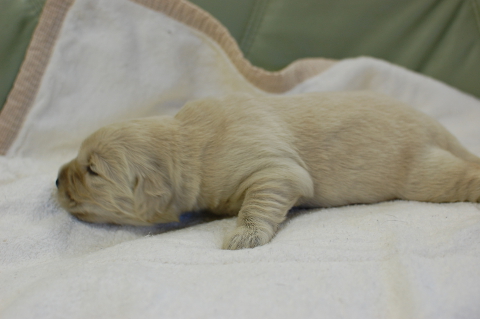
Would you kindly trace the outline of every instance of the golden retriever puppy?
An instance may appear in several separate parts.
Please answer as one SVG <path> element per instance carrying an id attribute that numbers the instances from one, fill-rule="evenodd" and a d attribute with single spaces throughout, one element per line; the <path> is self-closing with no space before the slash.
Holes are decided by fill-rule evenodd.
<path id="1" fill-rule="evenodd" d="M 435 202 L 480 201 L 480 159 L 468 152 L 444 127 L 428 116 L 386 96 L 367 92 L 338 92 L 334 93 L 311 93 L 293 96 L 264 96 L 234 95 L 216 99 L 210 98 L 187 103 L 175 117 L 156 117 L 134 120 L 107 126 L 95 132 L 84 141 L 76 158 L 62 167 L 57 180 L 59 203 L 79 219 L 89 222 L 144 225 L 174 221 L 184 212 L 206 210 L 219 214 L 238 215 L 236 228 L 225 237 L 223 248 L 230 249 L 250 248 L 268 243 L 292 206 L 327 207 L 363 203 L 372 203 L 397 199 Z"/>

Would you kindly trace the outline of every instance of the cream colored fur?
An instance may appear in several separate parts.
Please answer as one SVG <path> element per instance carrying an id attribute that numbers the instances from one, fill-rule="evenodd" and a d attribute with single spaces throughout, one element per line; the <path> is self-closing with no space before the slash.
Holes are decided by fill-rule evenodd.
<path id="1" fill-rule="evenodd" d="M 388 97 L 368 92 L 344 92 L 340 93 L 314 93 L 292 96 L 270 97 L 235 95 L 217 99 L 204 99 L 186 104 L 175 117 L 157 117 L 133 120 L 105 127 L 94 133 L 84 141 L 76 158 L 61 168 L 58 180 L 58 198 L 63 207 L 84 221 L 140 225 L 176 221 L 184 211 L 207 210 L 219 214 L 238 215 L 237 227 L 225 237 L 223 248 L 234 249 L 254 247 L 270 241 L 292 206 L 326 207 L 400 199 L 435 202 L 480 201 L 480 159 L 465 150 L 445 128 L 428 116 Z"/>

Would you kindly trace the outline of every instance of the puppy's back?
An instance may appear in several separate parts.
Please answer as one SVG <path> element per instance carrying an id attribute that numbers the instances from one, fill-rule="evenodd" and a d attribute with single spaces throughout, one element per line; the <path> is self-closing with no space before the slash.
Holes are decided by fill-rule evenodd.
<path id="1" fill-rule="evenodd" d="M 409 171 L 421 153 L 429 147 L 464 150 L 452 135 L 436 121 L 406 105 L 386 96 L 370 92 L 330 92 L 283 96 L 255 96 L 238 94 L 216 99 L 205 99 L 187 104 L 175 117 L 185 124 L 195 128 L 192 135 L 197 140 L 210 141 L 204 159 L 208 176 L 219 176 L 212 171 L 220 171 L 235 179 L 249 173 L 238 169 L 242 164 L 256 169 L 254 164 L 265 165 L 274 158 L 289 158 L 307 170 L 311 175 L 315 185 L 316 201 L 313 205 L 334 206 L 360 202 L 365 203 L 396 198 Z M 393 181 L 385 186 L 385 180 Z M 384 194 L 381 199 L 377 194 Z"/>

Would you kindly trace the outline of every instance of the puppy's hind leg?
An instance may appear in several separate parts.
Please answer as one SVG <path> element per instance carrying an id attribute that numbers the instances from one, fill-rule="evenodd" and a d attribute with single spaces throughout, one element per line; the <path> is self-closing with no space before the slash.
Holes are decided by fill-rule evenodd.
<path id="1" fill-rule="evenodd" d="M 237 219 L 237 225 L 233 232 L 227 235 L 224 240 L 223 249 L 228 249 L 232 250 L 250 248 L 266 244 L 272 239 L 276 232 L 280 223 L 284 221 L 288 212 L 295 204 L 299 198 L 303 196 L 307 197 L 313 195 L 313 184 L 308 174 L 302 169 L 298 169 L 302 171 L 300 175 L 305 177 L 303 180 L 297 176 L 293 179 L 285 176 L 284 171 L 277 172 L 270 170 L 263 171 L 260 178 L 254 177 L 254 183 L 249 185 L 245 192 L 245 197 Z"/>
<path id="2" fill-rule="evenodd" d="M 415 162 L 410 172 L 401 197 L 402 199 L 441 203 L 444 202 L 459 202 L 463 201 L 480 202 L 480 165 L 476 163 L 458 157 L 443 149 L 433 147 L 420 156 Z"/>

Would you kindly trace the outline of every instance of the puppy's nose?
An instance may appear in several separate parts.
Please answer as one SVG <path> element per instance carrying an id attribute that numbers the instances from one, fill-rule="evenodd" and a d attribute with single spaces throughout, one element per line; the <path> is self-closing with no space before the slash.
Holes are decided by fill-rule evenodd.
<path id="1" fill-rule="evenodd" d="M 57 178 L 55 183 L 57 188 L 59 187 L 59 179 Z"/>

